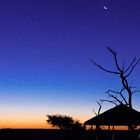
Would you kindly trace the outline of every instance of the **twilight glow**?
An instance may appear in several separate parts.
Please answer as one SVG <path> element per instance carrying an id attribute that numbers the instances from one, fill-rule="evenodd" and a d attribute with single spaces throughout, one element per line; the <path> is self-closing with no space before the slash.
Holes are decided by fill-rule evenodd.
<path id="1" fill-rule="evenodd" d="M 106 98 L 105 92 L 109 89 L 120 89 L 121 86 L 118 78 L 103 72 L 96 68 L 89 60 L 90 57 L 97 62 L 110 69 L 114 69 L 113 61 L 111 56 L 104 47 L 109 46 L 117 50 L 120 63 L 126 62 L 127 65 L 132 60 L 134 55 L 140 57 L 140 20 L 139 16 L 140 10 L 140 2 L 136 0 L 83 0 L 38 0 L 6 0 L 4 1 L 0 1 L 0 41 L 0 122 L 0 128 L 47 128 L 46 119 L 46 114 L 62 114 L 69 115 L 83 122 L 94 115 L 91 109 L 97 110 L 98 108 L 96 101 L 102 98 Z M 140 89 L 140 65 L 138 65 L 132 75 L 133 84 Z M 140 94 L 135 94 L 133 98 L 133 104 L 134 108 L 140 111 L 140 102 L 139 104 Z M 103 111 L 112 106 L 108 104 L 103 107 L 102 111 Z"/>

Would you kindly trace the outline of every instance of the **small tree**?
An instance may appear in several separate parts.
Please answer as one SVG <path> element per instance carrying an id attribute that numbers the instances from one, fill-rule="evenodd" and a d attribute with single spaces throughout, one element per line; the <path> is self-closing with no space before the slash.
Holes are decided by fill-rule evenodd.
<path id="1" fill-rule="evenodd" d="M 64 115 L 47 115 L 48 119 L 47 120 L 48 124 L 49 124 L 53 127 L 55 127 L 61 129 L 66 129 L 64 130 L 69 129 L 78 129 L 82 127 L 81 123 L 77 120 L 74 120 L 72 117 Z"/>

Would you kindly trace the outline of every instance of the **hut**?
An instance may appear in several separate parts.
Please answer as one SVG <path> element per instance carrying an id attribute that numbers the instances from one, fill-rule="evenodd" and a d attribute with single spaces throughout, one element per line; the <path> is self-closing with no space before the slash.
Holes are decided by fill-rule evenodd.
<path id="1" fill-rule="evenodd" d="M 92 129 L 92 126 L 96 126 L 97 129 L 101 127 L 98 126 L 108 126 L 108 129 L 110 129 L 110 126 L 113 126 L 113 130 L 114 130 L 114 126 L 137 126 L 140 125 L 140 112 L 137 111 L 125 105 L 121 104 L 115 107 L 108 110 L 90 119 L 85 122 L 84 123 L 85 129 L 86 127 L 86 126 L 90 125 Z M 131 127 L 127 127 L 129 128 Z"/>

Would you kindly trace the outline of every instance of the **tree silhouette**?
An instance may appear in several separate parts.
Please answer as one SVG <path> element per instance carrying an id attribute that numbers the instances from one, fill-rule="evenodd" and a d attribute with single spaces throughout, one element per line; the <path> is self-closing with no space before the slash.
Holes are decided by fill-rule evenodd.
<path id="1" fill-rule="evenodd" d="M 100 112 L 102 107 L 102 103 L 101 103 L 97 101 L 97 103 L 99 106 L 97 113 L 93 108 L 92 111 L 93 111 L 95 116 L 101 115 L 100 114 Z M 96 130 L 101 130 L 101 127 L 98 125 L 96 125 Z"/>
<path id="2" fill-rule="evenodd" d="M 72 117 L 64 115 L 47 115 L 48 119 L 47 121 L 49 125 L 50 124 L 53 128 L 54 127 L 61 129 L 66 129 L 64 130 L 71 129 L 77 129 L 82 128 L 82 127 L 81 123 L 77 120 L 74 120 Z"/>
<path id="3" fill-rule="evenodd" d="M 102 70 L 108 73 L 116 75 L 120 78 L 122 86 L 121 90 L 119 91 L 109 90 L 106 92 L 108 95 L 109 99 L 105 100 L 99 100 L 102 102 L 106 101 L 114 104 L 117 105 L 117 103 L 122 104 L 124 104 L 130 107 L 131 109 L 132 107 L 132 97 L 133 93 L 140 92 L 139 90 L 134 90 L 135 87 L 131 85 L 131 84 L 128 79 L 128 78 L 131 74 L 138 63 L 139 63 L 140 59 L 139 57 L 138 60 L 135 56 L 134 58 L 131 62 L 126 68 L 124 65 L 124 64 L 120 67 L 119 63 L 118 62 L 117 52 L 115 50 L 108 47 L 107 48 L 107 49 L 113 56 L 114 61 L 116 69 L 115 71 L 109 70 L 98 64 L 94 61 L 91 58 L 90 60 L 93 64 Z M 129 95 L 127 97 L 129 98 L 126 98 L 125 94 Z"/>

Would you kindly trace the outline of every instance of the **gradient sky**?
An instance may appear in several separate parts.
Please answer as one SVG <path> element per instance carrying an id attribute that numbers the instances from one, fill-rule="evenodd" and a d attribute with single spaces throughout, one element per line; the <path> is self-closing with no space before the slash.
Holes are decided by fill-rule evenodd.
<path id="1" fill-rule="evenodd" d="M 113 75 L 108 74 L 95 67 L 89 60 L 90 57 L 107 68 L 114 69 L 112 57 L 105 47 L 108 46 L 117 50 L 120 63 L 124 62 L 129 63 L 134 55 L 140 56 L 140 0 L 4 0 L 0 2 L 0 122 L 0 128 L 47 128 L 46 121 L 46 114 L 54 114 L 59 113 L 71 116 L 83 122 L 93 116 L 92 107 L 97 111 L 98 107 L 96 103 L 97 99 L 106 98 L 105 91 L 112 89 L 116 90 L 120 88 L 120 82 L 118 78 Z M 132 75 L 131 80 L 134 80 L 134 85 L 140 88 L 140 74 L 139 76 L 140 65 L 138 65 Z M 135 108 L 140 111 L 140 104 L 139 102 L 140 96 L 138 92 L 134 97 L 133 103 Z M 108 104 L 103 107 L 102 111 L 112 106 Z M 104 10 L 103 5 L 108 8 Z"/>

